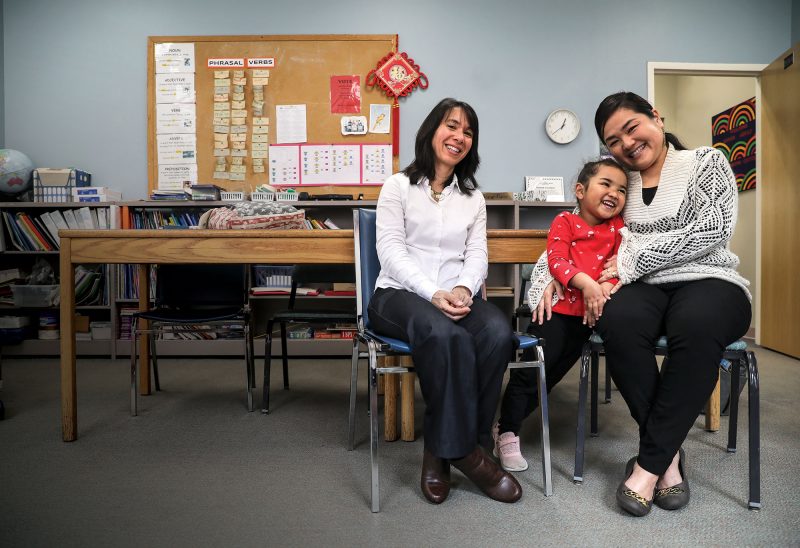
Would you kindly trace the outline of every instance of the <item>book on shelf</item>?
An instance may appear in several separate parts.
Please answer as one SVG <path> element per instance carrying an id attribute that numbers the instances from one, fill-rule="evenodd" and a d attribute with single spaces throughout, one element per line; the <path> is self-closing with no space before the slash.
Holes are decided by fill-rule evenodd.
<path id="1" fill-rule="evenodd" d="M 332 229 L 340 229 L 340 227 L 333 222 L 330 218 L 326 218 L 323 222 L 323 223 L 327 228 Z"/>
<path id="2" fill-rule="evenodd" d="M 191 195 L 182 190 L 154 190 L 150 195 L 150 200 L 188 200 L 192 199 Z"/>
<path id="3" fill-rule="evenodd" d="M 60 239 L 58 235 L 58 228 L 53 217 L 49 212 L 46 212 L 42 214 L 41 213 L 40 218 L 44 224 L 51 236 L 58 246 L 60 246 Z"/>
<path id="4" fill-rule="evenodd" d="M 21 228 L 24 235 L 30 242 L 33 251 L 53 251 L 55 249 L 41 233 L 30 217 L 25 212 L 17 212 L 16 217 L 17 223 Z"/>
<path id="5" fill-rule="evenodd" d="M 287 295 L 291 293 L 291 286 L 266 286 L 264 287 L 253 287 L 250 289 L 250 293 L 255 296 L 264 295 Z M 315 296 L 319 295 L 319 290 L 314 288 L 297 287 L 296 291 L 296 295 Z"/>
<path id="6" fill-rule="evenodd" d="M 23 280 L 27 277 L 27 273 L 23 271 L 19 268 L 10 268 L 6 269 L 0 270 L 0 284 L 5 284 L 17 281 Z"/>
<path id="7" fill-rule="evenodd" d="M 107 187 L 100 186 L 98 187 L 78 187 L 72 189 L 72 196 L 74 201 L 79 202 L 101 202 L 120 201 L 122 198 L 122 193 Z"/>
<path id="8" fill-rule="evenodd" d="M 220 192 L 225 190 L 218 186 L 211 184 L 199 184 L 191 186 L 191 199 L 197 201 L 220 201 Z"/>
<path id="9" fill-rule="evenodd" d="M 82 228 L 81 224 L 78 221 L 73 210 L 64 210 L 62 213 L 69 229 L 74 230 L 78 230 Z"/>
<path id="10" fill-rule="evenodd" d="M 355 296 L 356 293 L 355 290 L 339 290 L 332 289 L 328 290 L 324 290 L 323 293 L 326 296 Z"/>

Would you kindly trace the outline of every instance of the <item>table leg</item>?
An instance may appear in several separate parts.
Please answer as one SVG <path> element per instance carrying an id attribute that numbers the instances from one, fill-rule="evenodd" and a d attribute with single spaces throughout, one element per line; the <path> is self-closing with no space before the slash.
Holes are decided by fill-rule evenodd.
<path id="1" fill-rule="evenodd" d="M 77 409 L 74 316 L 75 305 L 74 296 L 74 270 L 71 261 L 71 240 L 67 238 L 61 238 L 60 245 L 60 339 L 61 358 L 60 362 L 61 376 L 61 393 L 62 441 L 75 441 L 77 437 Z"/>
<path id="2" fill-rule="evenodd" d="M 149 338 L 147 335 L 140 336 L 139 365 L 139 387 L 140 395 L 150 395 L 151 389 Z M 139 311 L 145 311 L 149 309 L 150 281 L 150 264 L 140 264 L 138 270 Z M 145 330 L 149 328 L 149 321 L 140 318 L 139 323 L 140 329 Z"/>
<path id="3" fill-rule="evenodd" d="M 705 430 L 715 432 L 720 429 L 720 387 L 719 376 L 716 385 L 706 405 L 705 416 Z"/>

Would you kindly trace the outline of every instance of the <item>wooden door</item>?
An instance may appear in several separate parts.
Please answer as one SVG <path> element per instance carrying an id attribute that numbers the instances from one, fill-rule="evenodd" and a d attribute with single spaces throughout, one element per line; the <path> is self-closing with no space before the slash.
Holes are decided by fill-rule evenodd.
<path id="1" fill-rule="evenodd" d="M 761 152 L 761 177 L 758 182 L 761 194 L 761 255 L 760 344 L 766 347 L 800 359 L 800 231 L 800 42 L 768 66 L 761 74 L 761 131 L 758 146 Z"/>

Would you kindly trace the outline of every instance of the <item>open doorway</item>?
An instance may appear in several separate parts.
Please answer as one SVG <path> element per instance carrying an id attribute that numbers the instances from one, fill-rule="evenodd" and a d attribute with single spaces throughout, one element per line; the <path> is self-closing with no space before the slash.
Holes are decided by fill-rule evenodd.
<path id="1" fill-rule="evenodd" d="M 664 119 L 666 129 L 678 136 L 687 148 L 712 145 L 712 117 L 748 99 L 756 97 L 756 106 L 758 110 L 759 84 L 757 74 L 765 67 L 760 65 L 704 65 L 673 63 L 649 63 L 649 99 Z M 753 336 L 758 320 L 758 285 L 759 241 L 758 189 L 756 185 L 756 189 L 740 192 L 737 225 L 729 247 L 740 259 L 739 272 L 751 282 L 754 316 L 748 336 Z"/>

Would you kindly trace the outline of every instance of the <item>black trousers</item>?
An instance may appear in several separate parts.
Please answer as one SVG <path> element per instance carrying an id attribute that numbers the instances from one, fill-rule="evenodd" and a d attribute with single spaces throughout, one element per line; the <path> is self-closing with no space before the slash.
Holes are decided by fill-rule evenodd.
<path id="1" fill-rule="evenodd" d="M 703 279 L 695 281 L 654 285 L 638 282 L 622 287 L 606 305 L 595 330 L 603 337 L 607 364 L 613 379 L 639 426 L 640 438 L 638 464 L 650 473 L 661 475 L 666 471 L 717 383 L 719 364 L 725 347 L 746 333 L 751 319 L 750 303 L 740 286 L 718 279 Z M 659 373 L 653 347 L 661 335 L 666 335 L 668 342 L 668 357 Z"/>
<path id="2" fill-rule="evenodd" d="M 532 322 L 528 328 L 528 332 L 533 335 L 545 339 L 544 354 L 547 392 L 549 393 L 552 389 L 566 374 L 580 357 L 583 345 L 591 334 L 591 329 L 582 323 L 582 317 L 553 313 L 551 319 L 546 321 L 541 325 Z M 501 406 L 499 428 L 500 433 L 511 431 L 518 435 L 523 421 L 538 407 L 538 389 L 537 382 L 538 372 L 535 368 L 511 369 Z M 522 359 L 533 359 L 530 355 Z"/>
<path id="3" fill-rule="evenodd" d="M 412 347 L 412 356 L 425 403 L 424 438 L 426 448 L 437 457 L 455 459 L 465 456 L 479 445 L 490 447 L 492 423 L 500 395 L 504 372 L 512 356 L 515 340 L 510 325 L 510 319 L 492 304 L 478 298 L 474 300 L 469 315 L 457 322 L 452 321 L 431 303 L 411 292 L 396 289 L 378 288 L 371 299 L 368 310 L 370 325 L 375 331 L 409 342 Z"/>

